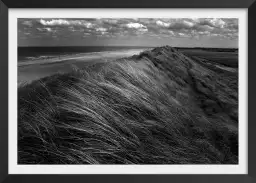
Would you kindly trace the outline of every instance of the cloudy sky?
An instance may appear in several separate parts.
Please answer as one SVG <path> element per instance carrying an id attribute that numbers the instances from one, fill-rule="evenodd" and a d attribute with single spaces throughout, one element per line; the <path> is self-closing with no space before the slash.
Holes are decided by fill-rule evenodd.
<path id="1" fill-rule="evenodd" d="M 193 18 L 189 19 L 185 18 L 173 19 L 147 19 L 145 18 L 131 19 L 61 19 L 57 18 L 47 19 L 41 18 L 43 19 L 18 19 L 18 45 L 21 46 L 150 46 L 148 47 L 167 45 L 185 47 L 238 47 L 238 19 Z"/>

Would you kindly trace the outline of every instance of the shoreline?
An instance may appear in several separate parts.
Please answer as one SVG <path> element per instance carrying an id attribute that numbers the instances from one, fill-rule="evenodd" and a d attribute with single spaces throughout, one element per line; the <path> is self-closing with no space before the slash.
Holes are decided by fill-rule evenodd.
<path id="1" fill-rule="evenodd" d="M 69 55 L 64 57 L 60 59 L 55 57 L 55 58 L 39 60 L 34 61 L 18 62 L 18 86 L 25 83 L 28 84 L 32 82 L 41 78 L 53 75 L 59 73 L 63 73 L 70 72 L 75 67 L 81 68 L 98 63 L 103 63 L 112 61 L 117 59 L 124 58 L 139 54 L 146 49 L 130 49 L 132 50 L 112 51 L 108 51 L 95 53 L 85 53 L 74 55 Z"/>
<path id="2" fill-rule="evenodd" d="M 38 59 L 23 61 L 18 61 L 18 67 L 26 66 L 31 65 L 37 65 L 37 64 L 41 65 L 45 64 L 54 63 L 72 60 L 83 61 L 89 61 L 93 59 L 99 59 L 118 58 L 122 58 L 135 55 L 146 50 L 147 49 L 132 49 L 128 50 L 116 51 L 111 51 L 95 52 L 83 53 L 68 55 L 58 56 L 50 58 L 42 59 Z"/>

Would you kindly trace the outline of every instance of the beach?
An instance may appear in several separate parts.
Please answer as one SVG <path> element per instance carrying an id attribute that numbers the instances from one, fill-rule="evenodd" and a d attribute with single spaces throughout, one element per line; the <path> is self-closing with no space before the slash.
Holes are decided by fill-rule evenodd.
<path id="1" fill-rule="evenodd" d="M 58 56 L 50 58 L 42 59 L 38 59 L 23 61 L 18 61 L 18 85 L 26 83 L 30 83 L 35 80 L 48 76 L 58 73 L 65 73 L 70 71 L 74 68 L 78 68 L 85 67 L 92 65 L 96 63 L 102 63 L 111 61 L 119 58 L 123 58 L 138 54 L 146 49 L 128 49 L 126 50 L 111 51 L 95 52 L 87 53 L 73 54 L 62 56 Z"/>

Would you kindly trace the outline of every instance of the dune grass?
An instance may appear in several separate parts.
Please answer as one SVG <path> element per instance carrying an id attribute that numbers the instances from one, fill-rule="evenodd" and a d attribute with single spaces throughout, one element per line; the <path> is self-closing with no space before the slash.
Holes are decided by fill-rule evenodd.
<path id="1" fill-rule="evenodd" d="M 190 97 L 178 82 L 169 80 L 157 68 L 147 64 L 137 67 L 135 62 L 130 60 L 108 63 L 98 71 L 76 69 L 72 72 L 67 74 L 59 74 L 41 79 L 30 84 L 20 87 L 18 93 L 18 164 L 25 164 L 155 164 L 238 164 L 238 134 L 237 126 L 227 123 L 223 120 L 212 120 L 199 111 L 195 113 L 191 106 L 186 104 Z"/>

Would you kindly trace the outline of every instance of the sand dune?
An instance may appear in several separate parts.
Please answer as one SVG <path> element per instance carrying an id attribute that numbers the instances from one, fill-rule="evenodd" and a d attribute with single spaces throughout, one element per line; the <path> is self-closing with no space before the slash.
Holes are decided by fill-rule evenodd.
<path id="1" fill-rule="evenodd" d="M 132 57 L 102 64 L 96 64 L 81 70 L 82 66 L 69 73 L 52 75 L 19 88 L 18 93 L 18 164 L 25 164 L 238 164 L 238 74 L 218 68 L 214 65 L 208 65 L 198 60 L 194 60 L 171 47 L 165 46 L 148 51 Z M 50 63 L 47 72 L 53 68 Z"/>

